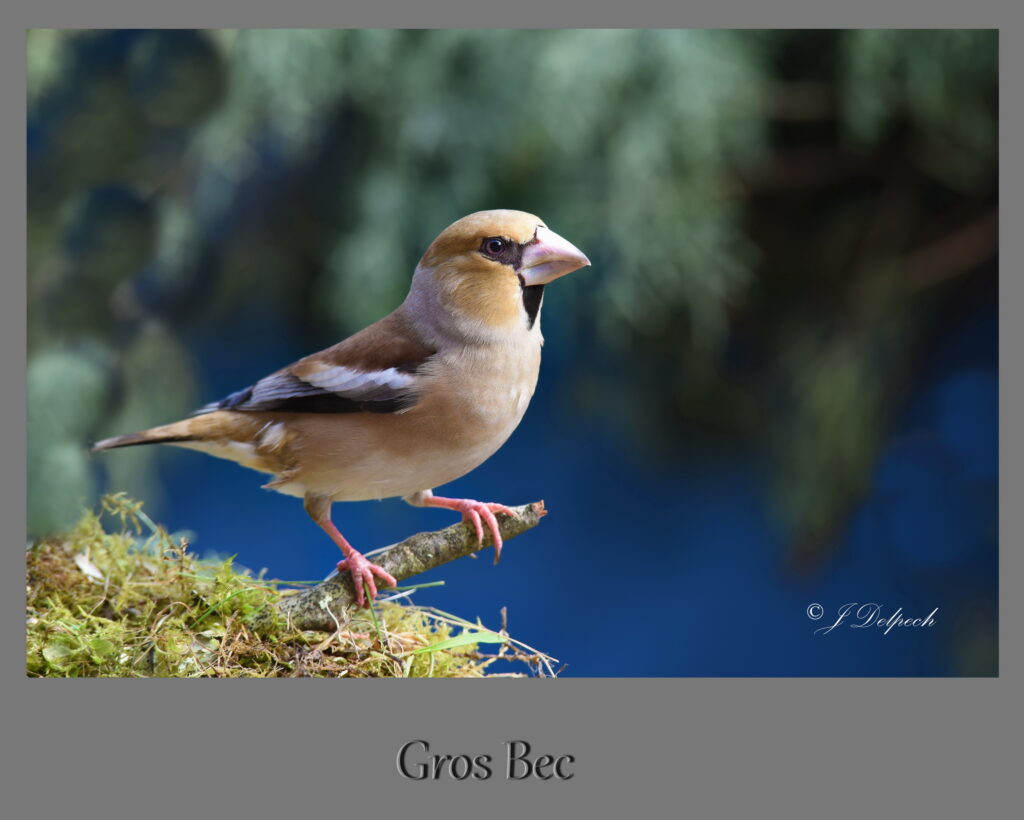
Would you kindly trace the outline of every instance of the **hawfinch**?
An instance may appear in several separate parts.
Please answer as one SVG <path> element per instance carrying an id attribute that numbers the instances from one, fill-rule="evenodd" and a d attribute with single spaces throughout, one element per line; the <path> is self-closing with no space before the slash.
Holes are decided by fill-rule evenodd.
<path id="1" fill-rule="evenodd" d="M 303 499 L 306 511 L 344 553 L 337 569 L 351 573 L 359 606 L 364 605 L 364 582 L 372 600 L 377 593 L 374 575 L 391 587 L 396 580 L 352 547 L 331 521 L 331 503 L 400 497 L 412 505 L 440 507 L 460 512 L 482 543 L 484 522 L 492 535 L 497 560 L 502 544 L 495 513 L 513 514 L 502 504 L 435 496 L 431 489 L 462 477 L 495 453 L 517 427 L 536 388 L 541 354 L 540 311 L 545 284 L 589 264 L 586 255 L 530 214 L 509 209 L 472 213 L 446 228 L 431 244 L 417 265 L 407 297 L 392 313 L 338 344 L 306 357 L 217 402 L 205 406 L 189 419 L 97 442 L 93 451 L 160 442 L 197 450 L 274 475 L 265 487 Z"/>

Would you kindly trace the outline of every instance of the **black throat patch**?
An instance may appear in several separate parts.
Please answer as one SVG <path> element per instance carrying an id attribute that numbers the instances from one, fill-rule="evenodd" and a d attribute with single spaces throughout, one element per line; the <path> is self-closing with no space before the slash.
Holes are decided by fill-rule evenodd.
<path id="1" fill-rule="evenodd" d="M 523 304 L 525 310 L 527 314 L 528 324 L 528 329 L 532 329 L 534 325 L 541 306 L 542 299 L 545 286 L 542 284 L 527 286 L 522 275 L 520 273 L 518 277 L 521 285 Z"/>

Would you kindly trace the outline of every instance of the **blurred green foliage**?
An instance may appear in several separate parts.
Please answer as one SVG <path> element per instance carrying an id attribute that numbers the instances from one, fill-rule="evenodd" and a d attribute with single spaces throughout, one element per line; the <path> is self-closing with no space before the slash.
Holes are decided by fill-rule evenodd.
<path id="1" fill-rule="evenodd" d="M 953 188 L 984 193 L 991 180 L 992 167 L 998 150 L 998 128 L 994 93 L 999 61 L 994 31 L 927 31 L 867 30 L 850 33 L 845 39 L 842 55 L 845 67 L 841 88 L 843 125 L 847 135 L 862 150 L 869 150 L 885 136 L 888 129 L 905 116 L 913 127 L 914 156 L 930 173 Z"/>
<path id="2" fill-rule="evenodd" d="M 189 340 L 257 303 L 309 325 L 311 336 L 328 341 L 376 319 L 402 300 L 417 257 L 444 225 L 477 208 L 508 207 L 532 210 L 588 251 L 595 267 L 548 295 L 549 329 L 590 348 L 566 393 L 588 414 L 606 414 L 645 449 L 667 456 L 707 436 L 764 441 L 794 541 L 816 555 L 856 499 L 906 375 L 936 329 L 932 319 L 961 298 L 964 283 L 992 273 L 997 163 L 997 33 L 990 31 L 39 31 L 28 36 L 29 166 L 29 525 L 34 534 L 67 527 L 96 496 L 100 482 L 85 452 L 88 439 L 172 420 L 198 403 Z M 135 474 L 134 491 L 157 501 L 152 452 L 140 451 L 116 468 Z"/>

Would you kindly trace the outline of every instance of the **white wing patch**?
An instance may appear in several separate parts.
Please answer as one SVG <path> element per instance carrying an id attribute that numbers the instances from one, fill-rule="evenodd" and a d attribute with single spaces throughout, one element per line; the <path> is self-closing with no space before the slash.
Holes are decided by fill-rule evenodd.
<path id="1" fill-rule="evenodd" d="M 416 393 L 417 379 L 415 374 L 401 371 L 393 367 L 380 370 L 365 371 L 343 366 L 318 363 L 308 368 L 308 372 L 297 375 L 287 370 L 267 376 L 250 387 L 232 394 L 220 401 L 209 404 L 200 409 L 197 414 L 206 413 L 221 409 L 245 411 L 288 409 L 289 402 L 294 407 L 304 400 L 333 395 L 343 401 L 347 400 L 353 407 L 339 407 L 339 412 L 352 412 L 362 403 L 375 403 L 400 402 L 409 399 Z M 321 407 L 314 412 L 328 412 Z M 401 408 L 394 408 L 394 412 L 402 412 Z M 393 412 L 389 409 L 381 412 Z"/>
<path id="2" fill-rule="evenodd" d="M 376 398 L 385 397 L 410 390 L 416 383 L 415 376 L 392 368 L 376 371 L 362 371 L 338 365 L 323 365 L 313 372 L 302 376 L 303 380 L 320 389 L 344 395 L 356 399 L 370 400 Z"/>
<path id="3" fill-rule="evenodd" d="M 279 422 L 277 423 L 269 423 L 263 426 L 258 435 L 260 447 L 270 450 L 276 449 L 282 444 L 285 434 L 285 425 Z"/>

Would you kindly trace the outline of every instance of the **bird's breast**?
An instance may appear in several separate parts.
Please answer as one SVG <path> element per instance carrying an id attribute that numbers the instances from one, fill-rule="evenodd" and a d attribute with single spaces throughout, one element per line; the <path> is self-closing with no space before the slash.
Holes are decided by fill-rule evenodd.
<path id="1" fill-rule="evenodd" d="M 438 425 L 437 439 L 458 448 L 463 447 L 471 450 L 492 445 L 494 451 L 510 436 L 525 414 L 537 382 L 540 360 L 539 345 L 510 346 L 493 348 L 457 350 L 441 357 L 425 388 L 422 399 L 410 413 L 419 413 L 426 425 Z"/>

